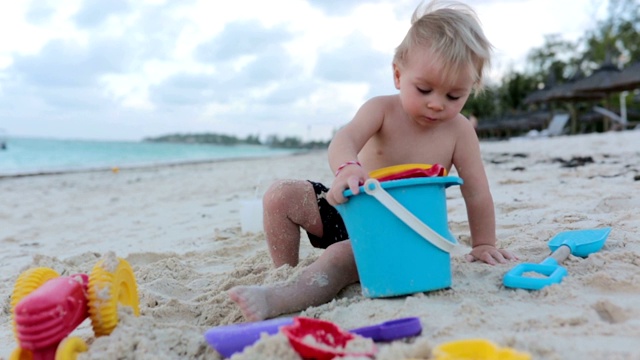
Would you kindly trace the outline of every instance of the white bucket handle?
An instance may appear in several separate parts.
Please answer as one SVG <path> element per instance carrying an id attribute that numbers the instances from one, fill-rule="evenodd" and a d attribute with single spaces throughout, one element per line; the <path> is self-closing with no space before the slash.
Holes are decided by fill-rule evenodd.
<path id="1" fill-rule="evenodd" d="M 386 191 L 382 188 L 378 180 L 370 177 L 364 184 L 364 189 L 367 194 L 374 197 L 384 206 L 408 226 L 429 242 L 438 248 L 449 253 L 459 244 L 454 238 L 454 242 L 448 241 L 409 211 L 395 199 Z"/>

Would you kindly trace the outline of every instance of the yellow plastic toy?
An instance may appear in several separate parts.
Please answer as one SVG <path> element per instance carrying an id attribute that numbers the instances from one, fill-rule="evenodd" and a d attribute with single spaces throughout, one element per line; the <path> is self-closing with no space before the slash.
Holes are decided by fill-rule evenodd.
<path id="1" fill-rule="evenodd" d="M 526 353 L 522 353 L 510 348 L 501 348 L 488 340 L 480 339 L 468 339 L 466 340 L 461 340 L 445 343 L 438 346 L 433 350 L 433 355 L 435 360 L 531 360 L 531 356 Z"/>
<path id="2" fill-rule="evenodd" d="M 84 274 L 77 274 L 61 277 L 55 270 L 47 268 L 36 268 L 25 271 L 17 279 L 11 299 L 11 309 L 14 331 L 19 346 L 10 356 L 10 360 L 38 359 L 47 360 L 74 360 L 78 354 L 87 351 L 87 344 L 80 337 L 66 337 L 89 316 L 96 336 L 109 335 L 118 323 L 117 308 L 118 304 L 131 307 L 135 315 L 139 316 L 139 304 L 136 281 L 130 266 L 124 259 L 115 257 L 114 253 L 110 253 L 95 265 L 90 275 Z"/>
<path id="3" fill-rule="evenodd" d="M 17 338 L 14 310 L 16 305 L 25 297 L 41 286 L 43 284 L 49 280 L 56 278 L 60 276 L 55 270 L 49 268 L 39 267 L 37 268 L 33 268 L 25 271 L 20 275 L 16 281 L 12 295 L 10 304 L 11 306 L 11 312 L 14 335 Z"/>
<path id="4" fill-rule="evenodd" d="M 89 313 L 94 331 L 97 336 L 108 335 L 112 332 L 118 322 L 117 305 L 120 303 L 133 309 L 135 316 L 139 316 L 139 302 L 136 284 L 132 269 L 128 263 L 123 260 L 119 261 L 114 269 L 110 269 L 105 264 L 105 260 L 100 260 L 93 269 L 89 278 L 88 297 Z"/>

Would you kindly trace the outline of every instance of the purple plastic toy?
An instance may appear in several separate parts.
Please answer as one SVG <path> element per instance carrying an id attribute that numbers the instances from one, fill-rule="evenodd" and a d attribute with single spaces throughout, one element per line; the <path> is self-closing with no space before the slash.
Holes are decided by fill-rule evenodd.
<path id="1" fill-rule="evenodd" d="M 350 332 L 365 337 L 370 338 L 376 342 L 387 342 L 407 337 L 419 335 L 422 331 L 422 327 L 419 318 L 415 317 L 407 317 L 409 318 L 404 318 L 385 322 L 375 325 L 350 330 Z"/>
<path id="2" fill-rule="evenodd" d="M 205 332 L 205 339 L 214 349 L 224 357 L 227 358 L 253 344 L 259 340 L 262 333 L 266 333 L 270 335 L 278 333 L 282 327 L 293 323 L 293 318 L 277 318 L 268 320 L 256 322 L 214 327 Z M 375 342 L 387 342 L 407 337 L 419 335 L 423 331 L 419 318 L 415 317 L 409 317 L 407 318 L 397 319 L 370 326 L 349 330 L 349 332 L 365 337 L 370 338 Z"/>

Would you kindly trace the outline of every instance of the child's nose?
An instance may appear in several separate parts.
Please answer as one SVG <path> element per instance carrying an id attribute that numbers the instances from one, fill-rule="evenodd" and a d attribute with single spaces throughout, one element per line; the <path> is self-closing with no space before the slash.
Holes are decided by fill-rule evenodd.
<path id="1" fill-rule="evenodd" d="M 444 107 L 442 102 L 434 100 L 430 101 L 427 104 L 428 109 L 432 110 L 433 111 L 440 111 L 444 110 Z"/>

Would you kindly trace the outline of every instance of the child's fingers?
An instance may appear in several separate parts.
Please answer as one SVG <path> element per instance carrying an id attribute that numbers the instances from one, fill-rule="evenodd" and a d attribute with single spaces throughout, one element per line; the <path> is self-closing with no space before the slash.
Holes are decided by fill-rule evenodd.
<path id="1" fill-rule="evenodd" d="M 503 264 L 508 262 L 505 258 L 501 252 L 496 250 L 496 251 L 491 252 L 490 256 L 491 256 L 492 259 L 498 263 L 499 263 Z"/>
<path id="2" fill-rule="evenodd" d="M 519 258 L 513 254 L 508 251 L 503 249 L 499 249 L 498 251 L 507 259 L 512 261 L 519 260 Z"/>
<path id="3" fill-rule="evenodd" d="M 347 181 L 349 189 L 351 190 L 354 195 L 357 195 L 359 192 L 360 181 L 358 177 L 356 176 L 350 176 Z"/>
<path id="4" fill-rule="evenodd" d="M 504 257 L 502 251 L 495 249 L 497 250 L 483 252 L 479 254 L 475 255 L 472 253 L 465 255 L 465 259 L 470 262 L 478 261 L 479 260 L 486 263 L 490 265 L 495 265 L 499 263 L 503 264 L 508 262 L 507 258 L 508 259 L 512 259 Z M 505 255 L 510 255 L 507 251 Z"/>
<path id="5" fill-rule="evenodd" d="M 327 201 L 328 201 L 330 205 L 334 206 L 345 202 L 346 198 L 343 196 L 342 191 L 330 191 L 327 195 Z"/>
<path id="6" fill-rule="evenodd" d="M 348 200 L 343 194 L 344 191 L 348 189 L 355 195 L 359 194 L 360 190 L 359 189 L 360 185 L 363 183 L 357 175 L 352 175 L 347 178 L 347 183 L 341 186 L 345 186 L 343 188 L 335 183 L 335 181 L 327 195 L 327 201 L 333 206 L 344 203 Z"/>

